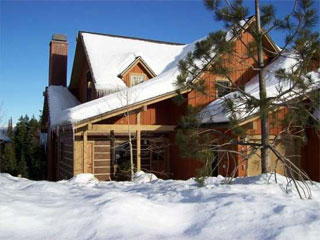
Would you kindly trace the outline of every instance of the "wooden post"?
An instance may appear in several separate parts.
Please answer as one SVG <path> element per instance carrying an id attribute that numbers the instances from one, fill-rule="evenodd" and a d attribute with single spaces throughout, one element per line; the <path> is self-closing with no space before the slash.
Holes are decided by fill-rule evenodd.
<path id="1" fill-rule="evenodd" d="M 86 166 L 85 167 L 87 155 L 87 131 L 84 131 L 83 134 L 83 164 L 82 173 L 84 173 Z"/>
<path id="2" fill-rule="evenodd" d="M 137 171 L 141 171 L 141 131 L 139 128 L 136 132 L 137 142 L 137 155 L 136 153 L 137 159 Z M 140 112 L 138 112 L 137 115 L 137 125 L 140 125 Z"/>

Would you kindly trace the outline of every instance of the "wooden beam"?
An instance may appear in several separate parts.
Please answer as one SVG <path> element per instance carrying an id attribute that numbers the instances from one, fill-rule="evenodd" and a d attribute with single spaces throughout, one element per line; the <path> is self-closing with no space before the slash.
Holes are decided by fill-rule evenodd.
<path id="1" fill-rule="evenodd" d="M 174 91 L 169 93 L 165 94 L 134 104 L 130 106 L 126 106 L 119 108 L 116 109 L 112 111 L 95 116 L 88 119 L 83 120 L 74 126 L 76 128 L 80 128 L 84 126 L 88 125 L 88 123 L 93 123 L 116 116 L 118 116 L 128 111 L 128 107 L 129 107 L 129 111 L 132 111 L 152 104 L 155 103 L 177 96 L 177 93 Z M 183 94 L 191 91 L 191 89 L 184 89 L 180 91 L 182 95 Z"/>
<path id="2" fill-rule="evenodd" d="M 139 130 L 142 131 L 174 131 L 176 127 L 175 125 L 131 125 L 130 127 L 130 131 L 135 132 Z M 113 130 L 116 132 L 128 132 L 128 128 L 127 125 L 111 124 L 99 124 L 95 125 L 92 125 L 92 130 L 89 132 L 100 131 L 109 131 Z"/>

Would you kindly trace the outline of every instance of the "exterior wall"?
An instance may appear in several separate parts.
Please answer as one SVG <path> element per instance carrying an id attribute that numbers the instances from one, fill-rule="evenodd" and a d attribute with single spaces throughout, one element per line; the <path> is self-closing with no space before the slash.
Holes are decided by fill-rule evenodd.
<path id="1" fill-rule="evenodd" d="M 247 173 L 240 176 L 252 176 L 261 174 L 261 168 L 260 151 L 258 151 L 249 158 L 247 164 Z M 283 165 L 280 161 L 276 164 L 277 158 L 270 150 L 270 169 L 274 169 L 277 164 L 276 172 L 280 174 L 284 175 L 285 171 L 285 169 Z M 281 141 L 277 141 L 276 148 L 280 153 L 285 154 L 287 149 L 289 148 L 290 144 L 284 145 Z M 249 140 L 253 142 L 259 142 L 262 136 L 258 135 L 253 135 L 249 137 Z M 275 136 L 271 136 L 271 141 L 274 137 Z M 246 153 L 249 154 L 249 153 L 250 152 Z"/>
<path id="2" fill-rule="evenodd" d="M 173 133 L 170 133 L 170 143 L 171 141 L 170 150 L 170 169 L 172 174 L 172 178 L 175 179 L 187 179 L 196 176 L 197 172 L 196 173 L 197 169 L 202 167 L 202 163 L 199 161 L 194 160 L 196 159 L 185 158 L 181 158 L 180 155 L 180 151 L 179 147 L 175 142 L 175 132 L 171 132 Z"/>
<path id="3" fill-rule="evenodd" d="M 302 146 L 302 166 L 303 170 L 307 173 L 312 180 L 320 182 L 320 136 L 316 133 L 315 129 L 310 128 L 306 130 L 307 140 L 306 144 Z"/>
<path id="4" fill-rule="evenodd" d="M 174 103 L 172 99 L 168 99 L 154 104 L 148 105 L 146 111 L 142 111 L 140 116 L 141 118 L 140 123 L 143 125 L 175 125 L 179 122 L 180 118 L 186 111 L 186 104 L 179 106 Z M 99 122 L 98 124 L 127 124 L 126 118 L 123 114 L 118 116 L 107 119 Z M 133 112 L 130 116 L 130 124 L 136 124 L 137 114 Z"/>
<path id="5" fill-rule="evenodd" d="M 62 132 L 60 131 L 57 141 L 58 146 L 57 147 L 57 160 L 58 170 L 57 179 L 61 180 L 62 179 L 67 179 L 71 178 L 74 174 L 74 168 L 73 164 L 74 154 L 73 149 L 74 145 L 73 140 L 73 133 L 69 131 L 67 132 Z"/>
<path id="6" fill-rule="evenodd" d="M 245 45 L 254 40 L 251 34 L 245 31 L 241 36 L 241 40 L 235 40 L 235 47 L 236 55 L 243 57 L 241 58 L 235 56 L 231 57 L 231 61 L 227 61 L 226 66 L 231 72 L 230 77 L 234 85 L 238 86 L 242 86 L 250 80 L 257 72 L 253 70 L 248 66 L 253 66 L 256 64 L 252 58 L 242 59 L 246 57 L 246 49 Z M 202 94 L 193 90 L 188 95 L 188 104 L 195 107 L 195 106 L 204 107 L 218 97 L 217 95 L 216 82 L 218 80 L 225 80 L 220 76 L 216 75 L 206 72 L 202 78 L 205 79 L 207 88 L 207 95 L 205 96 Z M 267 56 L 267 52 L 265 52 L 264 59 L 266 63 L 269 61 L 269 57 Z"/>
<path id="7" fill-rule="evenodd" d="M 87 141 L 83 141 L 83 135 L 77 135 L 75 139 L 75 145 L 74 152 L 75 156 L 74 169 L 74 175 L 81 173 L 90 173 L 94 174 L 97 179 L 102 180 L 110 180 L 112 176 L 113 169 L 113 165 L 111 160 L 112 158 L 112 152 L 111 150 L 112 142 L 109 137 L 105 137 L 101 136 L 94 137 L 88 136 Z"/>
<path id="8" fill-rule="evenodd" d="M 92 173 L 100 180 L 109 180 L 111 179 L 112 171 L 112 153 L 111 149 L 112 143 L 110 139 L 110 138 L 103 137 L 105 138 L 95 138 L 89 139 L 92 141 L 87 143 L 90 145 L 86 146 L 90 149 L 87 154 L 91 154 L 91 159 L 93 159 L 92 164 L 93 162 L 92 169 Z M 89 171 L 91 168 L 89 167 L 88 167 Z"/>
<path id="9" fill-rule="evenodd" d="M 301 141 L 298 139 L 290 139 L 289 137 L 282 134 L 278 141 L 277 141 L 275 145 L 277 150 L 282 154 L 288 157 L 296 166 L 301 167 L 302 163 L 301 154 L 303 154 L 300 149 L 301 149 Z M 269 114 L 270 137 L 270 141 L 273 141 L 274 137 L 280 133 L 283 128 L 282 121 L 287 113 L 287 109 L 281 109 L 276 112 Z M 261 174 L 261 164 L 258 156 L 255 154 L 248 159 L 247 168 L 247 173 L 249 177 L 254 175 Z M 251 122 L 247 124 L 253 126 L 247 132 L 248 139 L 259 142 L 261 138 L 261 123 L 260 119 L 256 119 Z M 270 168 L 274 169 L 276 164 L 277 158 L 270 150 Z M 283 175 L 285 174 L 285 168 L 281 162 L 279 161 L 277 165 L 276 172 Z M 260 155 L 260 151 L 256 153 Z"/>
<path id="10" fill-rule="evenodd" d="M 88 87 L 87 80 L 87 73 L 89 70 L 88 64 L 86 59 L 84 57 L 84 60 L 82 64 L 80 78 L 79 77 L 78 89 L 76 89 L 76 93 L 75 94 L 80 102 L 82 103 L 87 102 L 87 91 Z M 91 98 L 92 100 L 98 98 L 97 92 L 96 91 L 94 87 L 92 90 L 92 94 Z"/>

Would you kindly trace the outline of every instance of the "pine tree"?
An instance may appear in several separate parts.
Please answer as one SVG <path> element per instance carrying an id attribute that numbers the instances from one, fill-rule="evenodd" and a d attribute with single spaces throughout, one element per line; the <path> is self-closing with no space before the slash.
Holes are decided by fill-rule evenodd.
<path id="1" fill-rule="evenodd" d="M 8 122 L 7 133 L 8 138 L 9 136 L 10 142 L 5 145 L 1 161 L 1 172 L 4 172 L 9 173 L 13 175 L 15 175 L 17 171 L 17 163 L 15 153 L 15 148 L 13 138 L 14 140 L 14 131 L 12 122 L 12 118 L 10 118 Z"/>
<path id="2" fill-rule="evenodd" d="M 3 157 L 2 155 L 1 171 L 7 173 L 12 174 L 10 175 L 15 175 L 17 171 L 17 163 L 15 155 L 14 145 L 11 143 L 7 143 L 4 148 Z"/>
<path id="3" fill-rule="evenodd" d="M 28 144 L 26 140 L 27 128 L 27 124 L 28 118 L 21 116 L 18 121 L 15 128 L 15 133 L 14 140 L 16 153 L 16 157 L 18 160 L 21 156 L 22 151 L 25 151 L 25 149 Z"/>
<path id="4" fill-rule="evenodd" d="M 7 135 L 12 141 L 14 137 L 14 131 L 12 122 L 12 118 L 10 118 L 8 122 L 7 133 Z"/>
<path id="5" fill-rule="evenodd" d="M 27 178 L 29 175 L 28 170 L 27 163 L 25 159 L 25 154 L 23 150 L 22 149 L 21 154 L 18 165 L 18 175 L 22 175 L 20 176 L 23 177 Z"/>
<path id="6" fill-rule="evenodd" d="M 186 58 L 179 63 L 180 73 L 177 79 L 177 85 L 181 88 L 188 87 L 202 94 L 208 95 L 211 91 L 207 89 L 205 78 L 201 80 L 201 73 L 208 72 L 221 76 L 228 80 L 232 89 L 238 92 L 233 98 L 225 98 L 223 106 L 230 115 L 230 127 L 233 131 L 233 136 L 225 136 L 230 145 L 250 146 L 261 151 L 261 164 L 263 173 L 271 171 L 269 161 L 269 152 L 271 151 L 288 167 L 290 178 L 296 175 L 308 177 L 293 165 L 287 157 L 280 154 L 269 140 L 270 126 L 269 117 L 280 107 L 285 108 L 287 112 L 283 125 L 286 133 L 292 136 L 301 138 L 302 130 L 311 123 L 319 128 L 319 121 L 313 117 L 312 112 L 319 107 L 319 92 L 315 90 L 316 86 L 308 73 L 315 70 L 319 64 L 320 49 L 319 32 L 311 32 L 319 20 L 312 0 L 299 0 L 295 2 L 291 13 L 283 18 L 277 17 L 274 5 L 259 6 L 259 0 L 255 0 L 255 18 L 248 29 L 243 29 L 243 22 L 247 22 L 249 18 L 249 9 L 243 5 L 241 0 L 232 1 L 204 0 L 205 5 L 213 14 L 216 20 L 224 23 L 227 31 L 219 31 L 212 33 L 205 39 L 195 44 L 195 50 L 188 54 Z M 286 33 L 284 46 L 276 52 L 268 52 L 269 56 L 275 60 L 279 58 L 296 58 L 296 65 L 287 69 L 278 69 L 275 74 L 280 83 L 277 96 L 268 97 L 266 90 L 266 79 L 267 69 L 264 60 L 265 50 L 263 46 L 264 37 L 274 30 L 278 30 Z M 244 59 L 250 59 L 255 63 L 252 68 L 258 76 L 259 82 L 259 97 L 255 97 L 244 91 L 242 84 L 232 82 L 231 73 L 238 69 L 232 68 L 234 61 L 241 63 Z M 261 121 L 261 143 L 243 141 L 241 137 L 246 131 L 240 124 L 243 118 L 239 117 L 244 112 L 250 113 L 257 110 Z M 247 51 L 245 56 L 237 56 L 235 42 L 227 39 L 230 34 L 236 37 L 241 30 L 249 31 L 253 38 L 252 42 L 244 45 Z M 290 88 L 284 89 L 280 86 L 287 83 Z M 186 130 L 184 137 L 191 138 Z M 205 150 L 208 145 L 203 144 Z"/>

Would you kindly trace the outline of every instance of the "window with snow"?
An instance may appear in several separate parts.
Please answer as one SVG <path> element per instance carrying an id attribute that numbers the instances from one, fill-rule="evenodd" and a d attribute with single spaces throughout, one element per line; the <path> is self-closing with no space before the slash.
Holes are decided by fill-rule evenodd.
<path id="1" fill-rule="evenodd" d="M 133 86 L 140 83 L 145 81 L 145 75 L 141 74 L 131 74 L 130 77 L 130 86 Z"/>
<path id="2" fill-rule="evenodd" d="M 230 82 L 227 80 L 217 80 L 216 83 L 217 95 L 218 97 L 222 97 L 227 94 L 231 92 Z"/>

